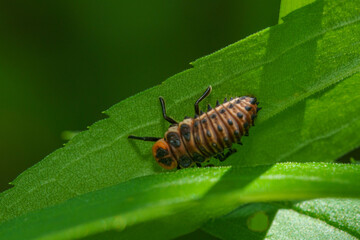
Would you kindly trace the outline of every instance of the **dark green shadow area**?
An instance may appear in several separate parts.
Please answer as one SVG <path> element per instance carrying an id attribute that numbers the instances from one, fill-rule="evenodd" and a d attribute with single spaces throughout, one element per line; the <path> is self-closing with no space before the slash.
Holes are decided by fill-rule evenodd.
<path id="1" fill-rule="evenodd" d="M 205 232 L 200 230 L 197 230 L 193 232 L 179 237 L 175 237 L 174 239 L 179 240 L 197 240 L 201 239 L 214 240 L 219 240 L 219 238 L 217 238 Z M 82 238 L 85 240 L 97 240 L 102 239 L 106 240 L 119 239 L 127 239 L 122 237 L 124 236 L 120 232 L 114 231 L 109 231 L 109 232 L 98 234 L 97 234 L 93 236 Z M 164 231 L 167 229 L 163 229 Z M 144 236 L 147 237 L 149 236 Z"/>
<path id="2" fill-rule="evenodd" d="M 192 232 L 178 237 L 172 238 L 175 240 L 200 240 L 204 239 L 209 240 L 218 240 L 221 238 L 218 238 L 206 232 L 199 229 Z M 109 231 L 107 232 L 83 238 L 85 240 L 97 240 L 102 239 L 106 240 L 119 239 L 126 239 L 123 234 L 117 231 Z M 135 236 L 134 240 L 135 239 L 139 239 L 139 237 L 144 237 L 146 238 L 150 237 L 148 235 L 144 236 L 142 236 L 138 233 L 131 236 L 131 237 Z M 165 224 L 163 227 L 163 231 L 168 231 Z M 139 229 L 138 231 L 142 231 L 144 230 Z M 156 236 L 155 239 L 157 239 Z"/>
<path id="3" fill-rule="evenodd" d="M 262 78 L 259 86 L 260 96 L 267 101 L 267 104 L 282 104 L 293 99 L 297 96 L 306 94 L 314 84 L 320 80 L 315 70 L 316 64 L 317 42 L 321 40 L 324 35 L 317 32 L 322 28 L 322 19 L 323 15 L 324 1 L 320 0 L 295 11 L 283 18 L 284 23 L 271 28 L 269 32 L 269 36 L 266 49 L 266 54 L 262 61 L 265 62 L 263 69 Z M 281 37 L 284 30 L 289 36 L 285 41 Z M 289 48 L 296 54 L 297 58 L 292 54 L 287 53 Z M 302 83 L 298 84 L 294 79 L 302 79 Z M 315 36 L 313 41 L 309 41 L 309 36 Z M 299 17 L 304 21 L 292 21 Z M 277 73 L 272 70 L 277 68 Z M 282 76 L 280 79 L 277 75 Z M 299 110 L 304 107 L 302 105 Z"/>
<path id="4" fill-rule="evenodd" d="M 131 227 L 127 228 L 123 231 L 112 230 L 83 238 L 81 238 L 85 240 L 112 239 L 175 239 L 179 240 L 192 239 L 205 239 L 214 240 L 218 239 L 207 233 L 203 231 L 195 229 L 189 225 L 187 230 L 188 234 L 183 235 L 179 235 L 176 230 L 180 227 L 171 223 L 175 220 L 170 216 L 152 221 L 150 225 L 148 222 L 141 223 Z M 191 214 L 196 212 L 196 208 L 187 211 L 183 214 Z M 182 228 L 190 223 L 185 222 L 181 223 L 181 228 Z M 201 222 L 198 223 L 201 224 Z"/>
<path id="5" fill-rule="evenodd" d="M 226 193 L 236 192 L 240 191 L 255 180 L 262 175 L 267 171 L 273 167 L 273 165 L 261 165 L 263 166 L 251 167 L 232 167 L 224 173 L 212 188 L 204 195 L 203 199 L 211 198 L 215 195 L 222 194 L 226 195 Z"/>

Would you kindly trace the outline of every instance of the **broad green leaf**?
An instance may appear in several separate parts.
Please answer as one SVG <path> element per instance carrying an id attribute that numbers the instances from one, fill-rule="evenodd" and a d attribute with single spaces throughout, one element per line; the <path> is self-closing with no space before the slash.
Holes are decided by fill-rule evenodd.
<path id="1" fill-rule="evenodd" d="M 316 199 L 293 203 L 256 203 L 243 206 L 228 215 L 218 218 L 205 224 L 201 229 L 216 236 L 222 239 L 319 239 L 356 239 L 360 238 L 360 199 Z"/>
<path id="2" fill-rule="evenodd" d="M 360 197 L 360 166 L 356 165 L 313 163 L 284 163 L 271 166 L 245 167 L 220 167 L 196 169 L 189 169 L 139 178 L 75 198 L 58 205 L 32 213 L 9 221 L 0 225 L 0 235 L 4 239 L 71 239 L 84 237 L 114 230 L 110 235 L 130 239 L 168 239 L 194 230 L 210 218 L 221 216 L 242 203 L 251 202 L 289 200 L 324 197 Z M 298 205 L 305 210 L 312 209 L 310 205 Z M 98 239 L 103 237 L 97 235 Z"/>
<path id="3" fill-rule="evenodd" d="M 15 187 L 0 195 L 0 221 L 4 221 L 31 211 L 53 205 L 82 194 L 122 182 L 137 177 L 157 173 L 163 171 L 155 163 L 150 153 L 151 143 L 129 141 L 126 136 L 130 134 L 139 135 L 162 136 L 168 125 L 161 117 L 161 113 L 157 98 L 161 95 L 167 100 L 168 113 L 178 119 L 193 112 L 193 103 L 208 85 L 212 85 L 214 90 L 212 95 L 205 101 L 213 103 L 219 98 L 251 94 L 257 96 L 263 107 L 255 128 L 250 131 L 252 136 L 244 141 L 244 147 L 224 165 L 252 165 L 267 164 L 283 161 L 331 161 L 352 149 L 360 145 L 359 126 L 359 103 L 357 73 L 360 69 L 360 36 L 359 19 L 360 1 L 334 1 L 326 0 L 313 3 L 293 12 L 284 18 L 285 23 L 264 30 L 213 54 L 195 61 L 192 68 L 169 79 L 161 85 L 139 94 L 120 103 L 106 111 L 110 118 L 95 123 L 89 130 L 77 135 L 63 148 L 54 152 L 42 161 L 19 176 L 13 183 Z"/>

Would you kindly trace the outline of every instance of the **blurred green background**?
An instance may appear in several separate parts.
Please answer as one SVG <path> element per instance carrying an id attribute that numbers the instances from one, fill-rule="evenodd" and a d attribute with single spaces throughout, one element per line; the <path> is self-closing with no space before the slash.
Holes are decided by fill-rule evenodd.
<path id="1" fill-rule="evenodd" d="M 0 7 L 0 180 L 0 191 L 11 187 L 7 184 L 23 171 L 63 145 L 61 134 L 64 130 L 83 130 L 94 122 L 104 117 L 101 112 L 116 103 L 134 94 L 161 83 L 167 78 L 190 67 L 189 62 L 220 49 L 266 27 L 277 24 L 280 0 L 224 1 L 217 0 L 123 1 L 7 1 L 0 0 Z"/>

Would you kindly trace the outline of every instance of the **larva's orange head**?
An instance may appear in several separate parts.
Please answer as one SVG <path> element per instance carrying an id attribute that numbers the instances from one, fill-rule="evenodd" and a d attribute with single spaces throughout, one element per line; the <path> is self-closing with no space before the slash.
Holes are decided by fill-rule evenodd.
<path id="1" fill-rule="evenodd" d="M 164 168 L 169 170 L 172 169 L 176 168 L 178 165 L 178 164 L 175 158 L 171 152 L 170 148 L 168 144 L 164 139 L 160 139 L 154 144 L 152 149 L 153 155 L 159 165 Z"/>

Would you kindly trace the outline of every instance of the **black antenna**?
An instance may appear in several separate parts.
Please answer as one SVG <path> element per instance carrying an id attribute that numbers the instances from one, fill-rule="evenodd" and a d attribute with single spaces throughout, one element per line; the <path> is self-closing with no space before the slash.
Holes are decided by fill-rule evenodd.
<path id="1" fill-rule="evenodd" d="M 150 141 L 155 142 L 161 139 L 162 138 L 152 137 L 140 137 L 131 135 L 127 137 L 130 139 L 133 139 L 146 141 Z"/>

